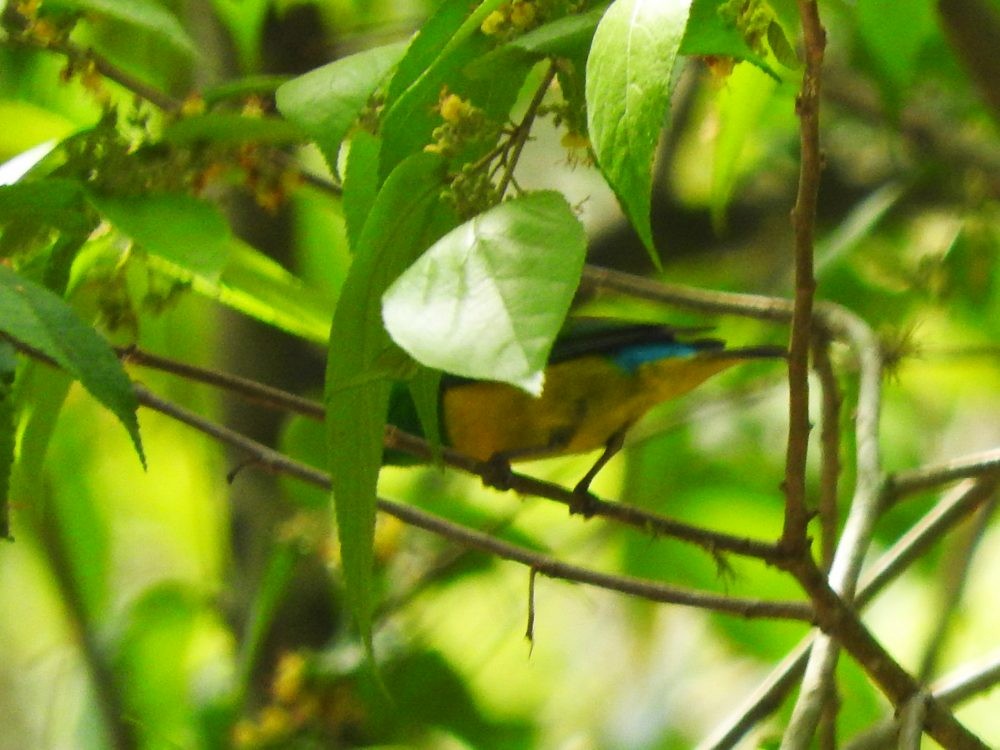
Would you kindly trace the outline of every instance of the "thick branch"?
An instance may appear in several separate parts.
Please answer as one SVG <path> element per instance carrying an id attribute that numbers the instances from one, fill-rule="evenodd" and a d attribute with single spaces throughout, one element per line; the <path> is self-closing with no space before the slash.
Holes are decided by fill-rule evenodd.
<path id="1" fill-rule="evenodd" d="M 825 32 L 820 23 L 815 1 L 800 0 L 799 7 L 803 30 L 806 60 L 801 89 L 795 104 L 800 121 L 800 168 L 796 202 L 792 212 L 792 224 L 794 232 L 794 253 L 793 257 L 795 284 L 789 351 L 789 429 L 784 486 L 786 497 L 786 511 L 781 543 L 788 549 L 804 555 L 808 542 L 806 529 L 809 518 L 806 499 L 806 465 L 810 424 L 808 405 L 809 399 L 808 373 L 814 296 L 816 287 L 814 272 L 814 234 L 822 160 L 819 138 L 819 114 L 821 69 L 825 46 Z"/>

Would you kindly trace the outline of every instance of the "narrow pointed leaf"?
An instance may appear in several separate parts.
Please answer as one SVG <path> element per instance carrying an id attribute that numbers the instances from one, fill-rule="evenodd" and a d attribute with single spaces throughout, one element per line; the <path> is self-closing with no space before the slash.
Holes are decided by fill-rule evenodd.
<path id="1" fill-rule="evenodd" d="M 672 90 L 672 72 L 687 23 L 690 0 L 616 0 L 604 15 L 595 33 L 587 65 L 586 88 L 589 133 L 597 162 L 655 263 L 658 259 L 653 243 L 650 215 L 653 160 L 659 135 L 664 123 Z"/>
<path id="2" fill-rule="evenodd" d="M 46 355 L 74 377 L 96 398 L 116 415 L 130 435 L 141 460 L 145 464 L 136 415 L 137 404 L 131 383 L 117 358 L 105 340 L 93 329 L 84 323 L 65 301 L 45 288 L 20 276 L 6 266 L 0 265 L 0 332 Z"/>
<path id="3" fill-rule="evenodd" d="M 196 56 L 196 46 L 176 15 L 154 0 L 46 0 L 46 9 L 59 8 L 81 11 L 91 18 L 105 18 L 120 22 L 152 34 L 166 42 L 177 51 L 189 57 Z"/>
<path id="4" fill-rule="evenodd" d="M 373 578 L 373 552 L 377 478 L 381 464 L 383 435 L 392 383 L 384 364 L 392 345 L 382 326 L 379 310 L 382 293 L 397 275 L 448 228 L 441 223 L 449 220 L 439 204 L 443 163 L 432 154 L 417 154 L 402 162 L 388 178 L 375 199 L 355 251 L 355 257 L 343 287 L 333 319 L 326 377 L 327 432 L 334 501 L 348 604 L 366 646 L 371 650 L 371 619 L 374 603 Z"/>

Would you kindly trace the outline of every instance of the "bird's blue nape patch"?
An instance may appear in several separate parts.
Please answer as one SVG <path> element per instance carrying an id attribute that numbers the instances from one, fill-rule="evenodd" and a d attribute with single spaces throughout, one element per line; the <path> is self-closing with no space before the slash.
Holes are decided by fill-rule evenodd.
<path id="1" fill-rule="evenodd" d="M 698 346 L 677 342 L 651 342 L 653 343 L 638 344 L 626 347 L 612 356 L 612 360 L 621 368 L 627 372 L 633 373 L 643 364 L 663 359 L 690 356 L 698 352 Z"/>

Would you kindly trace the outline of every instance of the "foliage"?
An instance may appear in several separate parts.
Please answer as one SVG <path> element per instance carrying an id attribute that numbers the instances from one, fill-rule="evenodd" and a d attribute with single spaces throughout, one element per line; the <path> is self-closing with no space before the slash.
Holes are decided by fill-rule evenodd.
<path id="1" fill-rule="evenodd" d="M 997 475 L 1000 194 L 996 81 L 975 41 L 1000 24 L 994 0 L 819 3 L 828 49 L 808 33 L 811 3 L 786 0 L 447 0 L 425 3 L 200 0 L 184 14 L 161 0 L 11 0 L 0 5 L 0 118 L 17 126 L 0 129 L 0 532 L 0 599 L 6 606 L 2 747 L 345 747 L 683 747 L 731 733 L 713 746 L 809 743 L 810 689 L 751 720 L 742 700 L 818 620 L 845 652 L 834 676 L 840 700 L 817 741 L 872 736 L 919 682 L 937 690 L 959 666 L 979 675 L 963 699 L 995 684 L 994 544 L 993 499 Z M 537 395 L 552 345 L 571 307 L 584 314 L 714 327 L 735 345 L 787 342 L 791 295 L 817 304 L 801 341 L 812 342 L 812 434 L 788 425 L 788 403 L 808 388 L 773 362 L 743 365 L 642 421 L 594 483 L 589 505 L 569 492 L 596 456 L 552 458 L 497 481 L 496 466 L 443 451 L 437 421 L 441 376 L 503 381 Z M 812 550 L 789 558 L 791 505 L 785 447 L 805 452 Z M 893 548 L 917 558 L 886 592 L 861 563 Z M 398 387 L 410 389 L 426 443 L 388 427 Z M 1000 743 L 998 717 L 974 702 L 954 714 L 987 743 Z M 808 161 L 809 98 L 821 94 L 822 184 Z M 933 737 L 962 736 L 940 704 L 929 703 L 923 727 Z M 801 195 L 820 189 L 817 214 L 786 220 Z M 831 561 L 837 597 L 808 574 Z M 941 511 L 949 523 L 912 540 Z M 816 300 L 802 273 L 815 262 Z"/>

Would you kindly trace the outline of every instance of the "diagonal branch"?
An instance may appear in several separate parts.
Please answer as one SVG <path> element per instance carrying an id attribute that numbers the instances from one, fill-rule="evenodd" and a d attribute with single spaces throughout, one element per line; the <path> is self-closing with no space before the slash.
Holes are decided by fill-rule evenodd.
<path id="1" fill-rule="evenodd" d="M 410 525 L 441 536 L 459 544 L 511 561 L 518 562 L 548 577 L 584 583 L 657 602 L 683 605 L 750 618 L 774 618 L 811 621 L 812 613 L 808 604 L 800 602 L 770 601 L 730 598 L 627 576 L 612 575 L 564 562 L 550 556 L 529 550 L 401 503 L 379 498 L 377 503 L 380 510 Z M 328 490 L 331 482 L 328 474 L 296 461 L 233 430 L 205 419 L 199 415 L 160 398 L 137 383 L 134 387 L 137 398 L 141 404 L 188 425 L 221 442 L 244 451 L 252 457 L 253 462 L 271 471 L 288 475 Z"/>
<path id="2" fill-rule="evenodd" d="M 588 513 L 621 523 L 651 534 L 667 536 L 700 546 L 713 554 L 734 553 L 776 563 L 784 553 L 773 544 L 702 529 L 637 507 L 595 499 L 588 506 Z M 119 356 L 126 362 L 156 369 L 227 390 L 251 401 L 271 408 L 290 411 L 312 419 L 323 420 L 325 412 L 321 404 L 272 387 L 230 374 L 195 366 L 148 352 L 133 346 L 118 349 Z M 545 498 L 566 505 L 571 511 L 578 505 L 578 497 L 571 491 L 559 485 L 512 472 L 507 487 L 521 494 Z M 385 436 L 385 447 L 413 455 L 430 463 L 436 457 L 426 440 L 389 426 Z M 451 449 L 443 448 L 441 457 L 446 465 L 486 479 L 495 471 L 491 464 L 471 458 Z"/>

